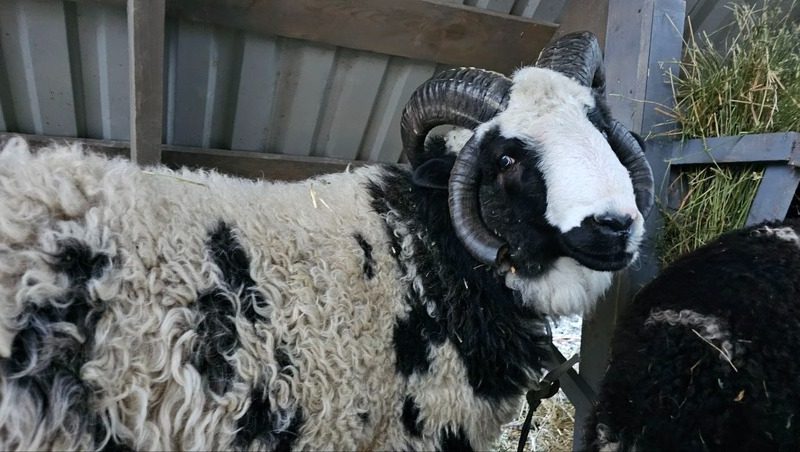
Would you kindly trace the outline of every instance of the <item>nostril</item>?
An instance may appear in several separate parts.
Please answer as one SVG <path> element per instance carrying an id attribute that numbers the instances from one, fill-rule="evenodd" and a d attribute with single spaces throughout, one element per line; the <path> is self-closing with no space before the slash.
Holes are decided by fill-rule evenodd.
<path id="1" fill-rule="evenodd" d="M 634 219 L 628 215 L 617 215 L 606 213 L 607 214 L 596 215 L 592 218 L 599 228 L 612 233 L 624 233 L 629 231 Z"/>

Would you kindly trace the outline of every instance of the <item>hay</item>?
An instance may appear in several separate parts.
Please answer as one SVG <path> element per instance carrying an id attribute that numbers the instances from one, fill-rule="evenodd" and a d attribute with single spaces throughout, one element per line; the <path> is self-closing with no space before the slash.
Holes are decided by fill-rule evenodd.
<path id="1" fill-rule="evenodd" d="M 685 51 L 679 74 L 668 74 L 677 105 L 667 115 L 681 127 L 670 133 L 683 139 L 800 130 L 800 24 L 790 22 L 790 13 L 797 5 L 793 1 L 786 12 L 769 0 L 765 0 L 761 8 L 744 4 L 728 5 L 734 12 L 735 22 L 716 33 L 728 33 L 724 52 L 714 47 L 708 34 L 696 39 L 689 22 L 690 40 L 684 43 Z M 763 168 L 746 165 L 728 165 L 697 168 L 684 172 L 676 182 L 686 188 L 686 194 L 675 208 L 660 206 L 665 224 L 659 242 L 662 265 L 666 265 L 679 256 L 701 246 L 726 231 L 743 227 L 763 174 Z"/>
<path id="2" fill-rule="evenodd" d="M 533 424 L 527 440 L 525 451 L 567 452 L 572 450 L 575 410 L 563 391 L 559 391 L 556 395 L 549 399 L 545 399 L 537 409 L 533 417 Z M 558 324 L 553 326 L 553 342 L 564 355 L 569 357 L 578 352 L 580 348 L 582 321 L 581 316 L 572 316 L 560 320 Z M 516 452 L 522 426 L 526 417 L 528 408 L 524 397 L 522 397 L 522 407 L 516 419 L 503 427 L 501 436 L 493 449 L 498 452 Z"/>

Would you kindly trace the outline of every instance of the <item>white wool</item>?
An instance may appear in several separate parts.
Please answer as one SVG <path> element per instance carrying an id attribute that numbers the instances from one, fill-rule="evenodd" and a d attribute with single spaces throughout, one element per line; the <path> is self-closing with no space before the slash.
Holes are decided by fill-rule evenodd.
<path id="1" fill-rule="evenodd" d="M 774 236 L 781 240 L 790 242 L 799 247 L 800 247 L 800 238 L 792 227 L 783 227 L 773 228 L 765 225 L 753 231 L 753 234 L 757 236 L 763 235 L 770 236 Z"/>
<path id="2" fill-rule="evenodd" d="M 406 394 L 416 395 L 427 440 L 462 425 L 473 447 L 489 448 L 501 425 L 515 414 L 517 401 L 490 403 L 472 392 L 462 359 L 449 340 L 430 348 L 430 370 L 407 379 L 396 372 L 393 333 L 397 320 L 408 316 L 407 292 L 411 286 L 433 315 L 436 305 L 425 296 L 422 278 L 412 260 L 416 232 L 393 210 L 382 216 L 375 213 L 365 186 L 371 182 L 382 183 L 384 168 L 368 167 L 291 184 L 246 181 L 208 172 L 154 168 L 145 171 L 122 159 L 110 160 L 69 147 L 56 147 L 31 155 L 23 141 L 14 139 L 0 155 L 0 357 L 10 356 L 20 314 L 31 304 L 47 304 L 69 291 L 69 281 L 50 267 L 60 241 L 74 238 L 112 259 L 114 269 L 91 279 L 88 298 L 104 307 L 93 333 L 91 357 L 80 369 L 80 379 L 95 390 L 97 410 L 109 434 L 140 449 L 230 449 L 240 418 L 251 408 L 250 387 L 265 387 L 277 430 L 290 424 L 297 409 L 302 409 L 304 419 L 294 446 L 299 449 L 368 449 L 435 448 L 438 444 L 409 438 L 400 415 Z M 232 358 L 236 379 L 222 396 L 209 391 L 202 375 L 191 363 L 200 341 L 196 328 L 201 317 L 195 305 L 198 295 L 221 284 L 219 273 L 208 257 L 207 235 L 220 221 L 229 222 L 249 260 L 249 274 L 265 304 L 253 308 L 262 320 L 253 324 L 238 315 L 232 319 L 241 343 Z M 94 439 L 78 435 L 66 400 L 53 399 L 53 420 L 37 424 L 36 402 L 0 373 L 0 449 L 82 449 Z M 609 287 L 611 274 L 586 269 L 570 258 L 562 258 L 545 274 L 529 281 L 510 274 L 505 282 L 544 313 L 563 314 L 584 311 Z M 364 253 L 353 237 L 359 233 L 372 247 L 374 278 L 366 279 L 362 269 Z M 287 372 L 279 369 L 276 351 L 283 343 L 290 350 L 292 366 Z M 232 303 L 241 310 L 243 299 L 231 292 Z M 400 248 L 392 251 L 387 226 Z M 368 412 L 369 424 L 358 420 Z M 397 260 L 406 264 L 402 275 Z M 80 331 L 64 330 L 77 337 Z"/>
<path id="3" fill-rule="evenodd" d="M 611 148 L 604 136 L 587 118 L 586 113 L 596 105 L 590 89 L 563 75 L 548 69 L 531 67 L 519 70 L 514 74 L 508 107 L 494 118 L 478 127 L 479 134 L 498 126 L 503 137 L 520 139 L 537 151 L 541 171 L 548 189 L 545 216 L 549 223 L 564 233 L 577 226 L 588 216 L 607 213 L 629 216 L 634 219 L 628 251 L 635 252 L 644 231 L 644 220 L 637 208 L 632 182 L 628 172 Z"/>
<path id="4" fill-rule="evenodd" d="M 590 312 L 596 302 L 611 286 L 613 273 L 591 270 L 569 257 L 560 257 L 544 274 L 531 278 L 523 277 L 515 273 L 506 273 L 506 285 L 510 288 L 520 292 L 524 301 L 536 307 L 539 311 L 556 316 L 562 315 L 583 314 Z"/>

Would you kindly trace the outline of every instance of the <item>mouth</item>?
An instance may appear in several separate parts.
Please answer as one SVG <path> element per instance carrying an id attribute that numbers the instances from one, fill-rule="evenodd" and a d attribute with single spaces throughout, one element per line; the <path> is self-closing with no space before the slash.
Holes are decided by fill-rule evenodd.
<path id="1" fill-rule="evenodd" d="M 568 257 L 571 257 L 587 268 L 598 271 L 617 271 L 626 268 L 630 263 L 634 254 L 624 251 L 624 245 L 621 251 L 606 253 L 599 253 L 588 250 L 584 247 L 577 246 L 570 241 L 568 237 L 562 237 L 561 242 L 562 247 Z M 608 249 L 618 248 L 618 246 L 609 246 Z"/>

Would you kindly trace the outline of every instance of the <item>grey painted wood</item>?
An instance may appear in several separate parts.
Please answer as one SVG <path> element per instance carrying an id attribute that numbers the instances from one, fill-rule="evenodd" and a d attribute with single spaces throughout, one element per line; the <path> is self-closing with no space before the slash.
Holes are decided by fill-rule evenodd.
<path id="1" fill-rule="evenodd" d="M 336 51 L 334 47 L 309 44 L 294 40 L 281 40 L 281 52 L 275 102 L 273 106 L 272 119 L 273 125 L 268 148 L 269 152 L 299 155 L 310 155 L 320 116 L 322 106 L 326 101 L 325 96 L 333 69 Z"/>
<path id="2" fill-rule="evenodd" d="M 255 179 L 291 181 L 306 179 L 317 175 L 343 171 L 349 166 L 355 166 L 359 164 L 336 159 L 313 157 L 280 155 L 264 153 L 210 149 L 168 145 L 160 145 L 164 164 L 173 168 L 189 167 L 194 168 L 214 169 L 227 174 Z M 13 137 L 21 137 L 27 140 L 33 150 L 55 144 L 60 145 L 78 144 L 91 151 L 114 157 L 130 157 L 130 143 L 125 141 L 103 140 L 10 133 L 0 132 L 0 148 Z"/>
<path id="3" fill-rule="evenodd" d="M 785 165 L 769 165 L 765 170 L 754 199 L 746 221 L 747 226 L 768 220 L 781 220 L 785 218 L 800 182 L 800 171 L 795 166 Z"/>
<path id="4" fill-rule="evenodd" d="M 385 77 L 371 114 L 366 132 L 358 156 L 359 160 L 394 162 L 400 161 L 402 150 L 400 135 L 400 120 L 403 108 L 413 92 L 418 86 L 433 75 L 437 67 L 434 63 L 418 62 L 393 56 L 388 66 Z"/>
<path id="5" fill-rule="evenodd" d="M 235 113 L 233 119 L 231 142 L 231 149 L 254 151 L 266 151 L 267 138 L 272 120 L 270 114 L 272 110 L 272 103 L 276 93 L 278 58 L 277 38 L 257 36 L 253 34 L 247 34 L 244 40 L 244 44 Z"/>
<path id="6" fill-rule="evenodd" d="M 553 25 L 504 14 L 489 13 L 456 5 L 418 0 L 404 0 L 401 5 L 391 0 L 341 0 L 334 2 L 320 2 L 316 0 L 275 0 L 267 2 L 244 2 L 232 0 L 172 0 L 169 7 L 172 13 L 194 21 L 214 23 L 248 31 L 253 31 L 355 49 L 364 50 L 429 61 L 460 65 L 473 65 L 501 71 L 511 70 L 518 65 L 521 57 L 539 51 L 549 40 L 555 30 Z"/>
<path id="7" fill-rule="evenodd" d="M 128 30 L 131 110 L 130 123 L 131 159 L 141 164 L 160 164 L 163 123 L 163 64 L 165 13 L 165 0 L 128 0 L 127 16 L 128 22 Z"/>
<path id="8" fill-rule="evenodd" d="M 85 131 L 85 136 L 89 138 L 101 138 L 127 141 L 130 137 L 130 80 L 126 9 L 103 5 L 77 4 L 77 21 L 79 37 L 79 64 L 81 68 Z"/>
<path id="9" fill-rule="evenodd" d="M 8 69 L 9 84 L 8 91 L 11 96 L 18 130 L 36 133 L 73 136 L 77 133 L 75 115 L 74 96 L 70 74 L 69 56 L 63 2 L 34 2 L 18 0 L 10 0 L 0 4 L 0 28 L 5 36 L 2 40 L 4 63 Z"/>
<path id="10" fill-rule="evenodd" d="M 781 162 L 800 167 L 800 133 L 794 132 L 775 133 L 687 140 L 687 141 L 674 143 L 671 159 L 672 166 L 696 164 L 725 163 L 756 162 Z"/>
<path id="11" fill-rule="evenodd" d="M 335 69 L 328 90 L 327 101 L 322 113 L 317 135 L 312 148 L 315 155 L 323 155 L 335 158 L 356 159 L 362 137 L 367 127 L 373 103 L 381 84 L 390 58 L 383 55 L 358 52 L 347 49 L 340 49 L 337 54 Z"/>
<path id="12" fill-rule="evenodd" d="M 566 34 L 577 31 L 590 31 L 596 35 L 602 47 L 605 42 L 606 29 L 608 21 L 608 6 L 609 0 L 570 0 L 566 2 L 563 13 L 559 19 L 560 26 L 554 35 L 554 39 L 558 38 Z"/>
<path id="13" fill-rule="evenodd" d="M 609 103 L 613 115 L 629 128 L 645 136 L 663 130 L 664 117 L 656 112 L 654 103 L 669 106 L 672 102 L 671 90 L 662 73 L 666 70 L 676 70 L 673 62 L 680 60 L 682 30 L 685 7 L 685 0 L 609 0 L 605 47 L 605 62 Z M 607 366 L 611 337 L 619 314 L 623 311 L 639 288 L 654 277 L 658 270 L 658 264 L 655 234 L 662 221 L 655 208 L 646 220 L 646 231 L 640 250 L 640 258 L 630 269 L 615 276 L 615 284 L 605 298 L 599 302 L 592 316 L 584 320 L 580 373 L 594 389 L 598 389 Z M 576 426 L 574 438 L 574 448 L 581 450 L 587 412 L 576 412 Z M 647 154 L 656 175 L 666 171 L 663 160 Z"/>

